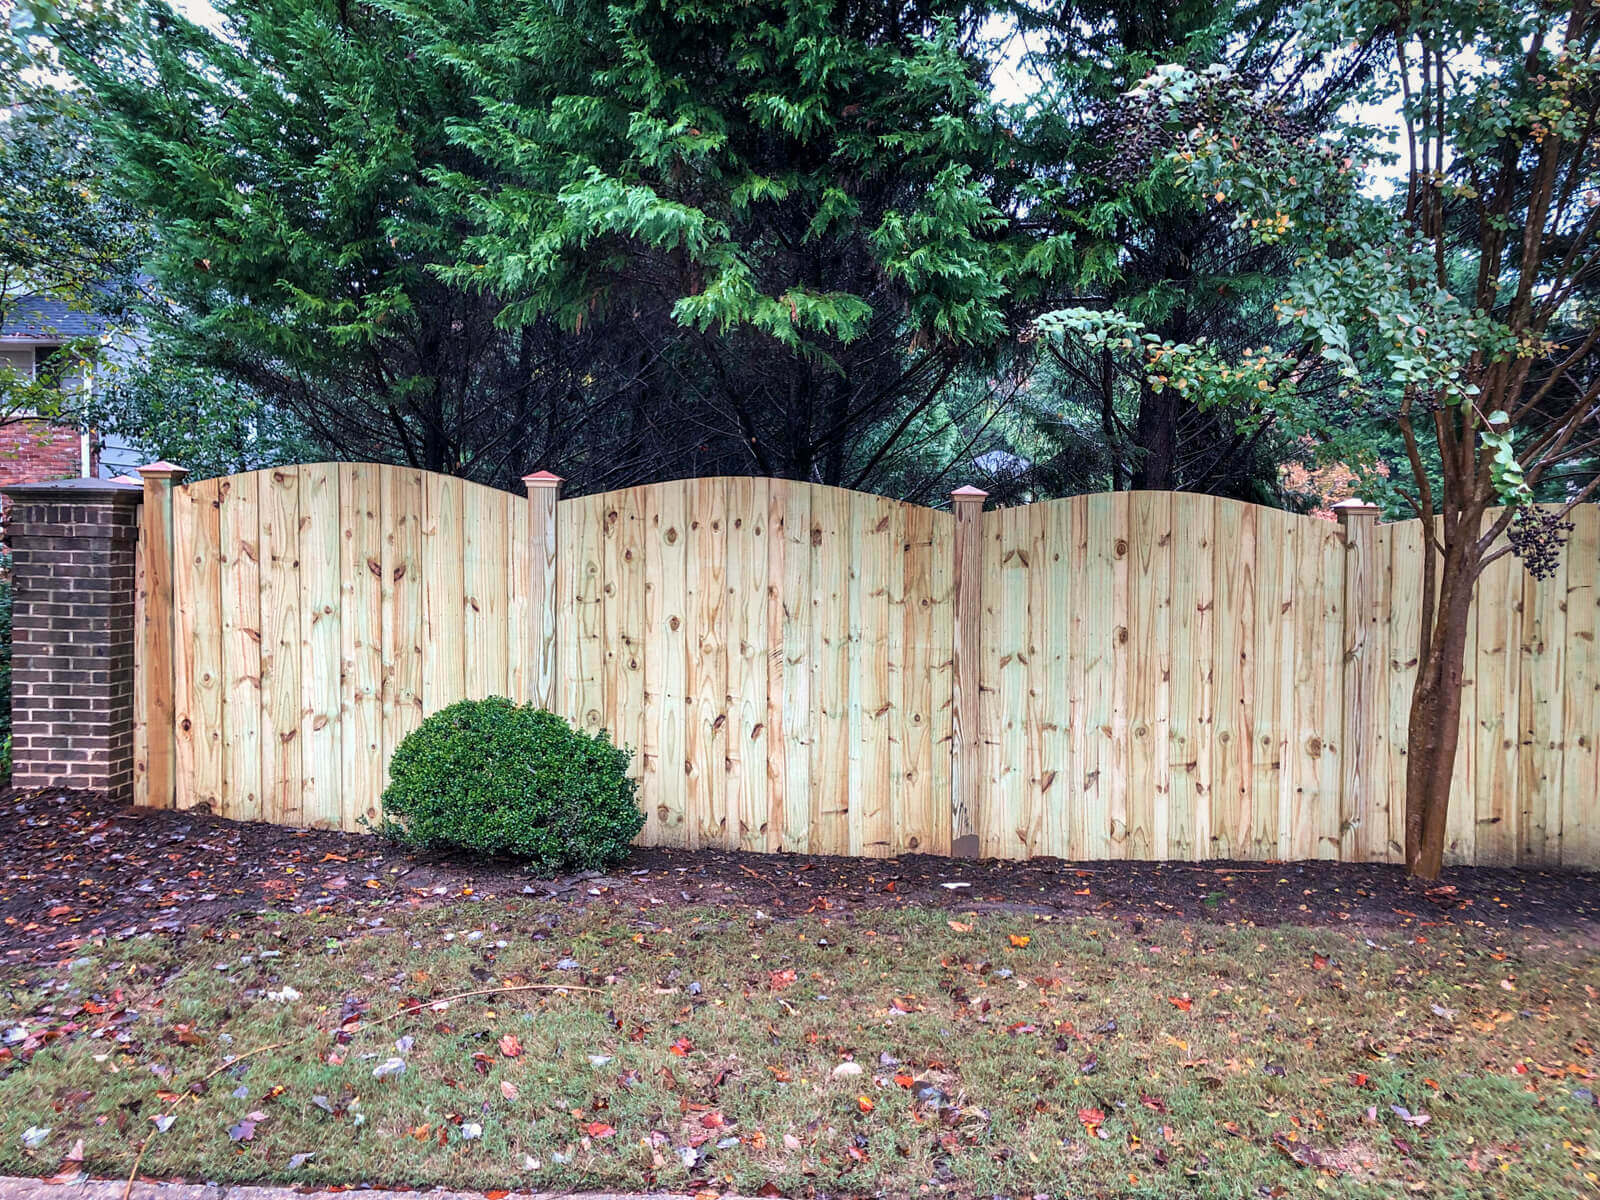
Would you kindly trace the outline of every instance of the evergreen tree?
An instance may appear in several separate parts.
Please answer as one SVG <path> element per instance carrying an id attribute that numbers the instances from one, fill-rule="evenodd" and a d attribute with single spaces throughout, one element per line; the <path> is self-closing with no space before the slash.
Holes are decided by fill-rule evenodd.
<path id="1" fill-rule="evenodd" d="M 429 177 L 454 199 L 453 216 L 470 229 L 463 257 L 442 275 L 463 288 L 507 297 L 509 320 L 553 317 L 570 330 L 601 320 L 639 364 L 624 404 L 645 436 L 664 395 L 696 432 L 684 470 L 751 472 L 866 487 L 879 481 L 922 417 L 945 398 L 954 372 L 1007 337 L 1009 290 L 1023 248 L 1002 204 L 1011 140 L 986 87 L 985 5 L 953 1 L 828 3 L 623 0 L 605 6 L 518 0 L 385 0 L 428 44 L 423 54 L 473 94 L 475 110 L 451 126 L 455 144 L 488 165 L 487 173 L 436 168 Z"/>

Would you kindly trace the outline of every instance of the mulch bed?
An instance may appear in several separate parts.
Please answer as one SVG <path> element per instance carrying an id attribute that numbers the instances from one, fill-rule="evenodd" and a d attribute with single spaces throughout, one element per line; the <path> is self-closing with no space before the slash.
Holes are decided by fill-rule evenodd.
<path id="1" fill-rule="evenodd" d="M 474 863 L 408 853 L 373 836 L 229 821 L 198 811 L 135 810 L 92 794 L 49 791 L 0 795 L 0 963 L 58 959 L 91 939 L 212 928 L 234 915 L 264 910 L 353 912 L 531 896 L 633 909 L 689 903 L 742 905 L 777 918 L 822 910 L 840 916 L 902 906 L 1092 916 L 1136 922 L 1159 917 L 1256 924 L 1415 926 L 1470 923 L 1492 928 L 1600 930 L 1600 876 L 1570 871 L 1454 867 L 1438 888 L 1414 884 L 1397 867 L 1379 864 L 1066 862 L 1054 859 L 974 862 L 918 855 L 886 860 L 718 851 L 640 850 L 610 875 L 538 880 L 510 863 Z"/>

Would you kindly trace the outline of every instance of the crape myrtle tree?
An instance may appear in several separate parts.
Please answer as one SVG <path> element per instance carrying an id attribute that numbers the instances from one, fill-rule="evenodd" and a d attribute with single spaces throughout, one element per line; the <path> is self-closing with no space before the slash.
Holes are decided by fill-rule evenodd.
<path id="1" fill-rule="evenodd" d="M 1554 5 L 1530 0 L 1415 6 L 1338 0 L 1301 9 L 1301 36 L 1311 47 L 1368 46 L 1383 53 L 1385 67 L 1361 95 L 1363 112 L 1392 112 L 1400 120 L 1397 154 L 1375 128 L 1352 122 L 1332 137 L 1309 136 L 1289 123 L 1274 96 L 1223 69 L 1160 68 L 1140 89 L 1147 117 L 1137 136 L 1166 137 L 1181 176 L 1257 240 L 1294 244 L 1297 268 L 1278 304 L 1279 319 L 1300 335 L 1299 346 L 1237 357 L 1206 344 L 1165 342 L 1126 314 L 1063 309 L 1041 324 L 1050 335 L 1140 352 L 1152 380 L 1202 397 L 1257 390 L 1260 411 L 1320 436 L 1352 462 L 1371 463 L 1380 438 L 1394 437 L 1404 449 L 1403 471 L 1369 477 L 1369 486 L 1392 488 L 1433 533 L 1424 556 L 1418 678 L 1409 713 L 1404 854 L 1409 872 L 1431 880 L 1440 873 L 1459 727 L 1465 647 L 1474 587 L 1488 564 L 1513 553 L 1538 577 L 1559 555 L 1566 511 L 1595 495 L 1594 455 L 1600 447 L 1600 325 L 1596 322 L 1600 205 L 1596 136 L 1600 109 L 1600 12 L 1587 0 Z M 1339 370 L 1360 419 L 1298 390 L 1299 366 L 1313 353 Z M 1375 164 L 1399 170 L 1392 197 L 1373 180 Z"/>
<path id="2" fill-rule="evenodd" d="M 381 0 L 421 47 L 418 55 L 473 98 L 451 126 L 452 144 L 474 167 L 437 163 L 426 173 L 468 235 L 457 261 L 438 274 L 466 294 L 504 297 L 506 322 L 552 320 L 569 331 L 604 326 L 608 340 L 637 367 L 617 403 L 644 437 L 682 444 L 683 470 L 755 473 L 917 494 L 969 448 L 972 439 L 941 440 L 926 418 L 954 405 L 967 415 L 991 403 L 996 388 L 952 389 L 954 378 L 1005 341 L 1011 292 L 1023 246 L 1005 211 L 1012 138 L 988 92 L 984 4 L 952 0 L 738 0 L 571 0 Z"/>

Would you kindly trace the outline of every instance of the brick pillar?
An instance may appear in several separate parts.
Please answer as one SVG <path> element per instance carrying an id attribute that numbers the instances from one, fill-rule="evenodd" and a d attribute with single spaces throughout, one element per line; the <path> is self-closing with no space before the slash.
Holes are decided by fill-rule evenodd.
<path id="1" fill-rule="evenodd" d="M 119 801 L 132 800 L 135 559 L 141 487 L 89 478 L 12 486 L 3 489 L 12 503 L 6 530 L 13 557 L 13 785 L 19 788 L 62 787 L 100 791 Z"/>

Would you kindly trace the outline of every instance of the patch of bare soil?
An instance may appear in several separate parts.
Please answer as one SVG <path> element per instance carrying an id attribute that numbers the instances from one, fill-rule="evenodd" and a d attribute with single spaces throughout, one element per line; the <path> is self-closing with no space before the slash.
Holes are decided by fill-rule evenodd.
<path id="1" fill-rule="evenodd" d="M 537 879 L 514 863 L 476 862 L 413 854 L 373 836 L 230 821 L 198 811 L 137 810 L 88 793 L 48 790 L 0 797 L 0 962 L 58 958 L 90 939 L 214 926 L 235 914 L 263 911 L 349 911 L 491 900 L 519 895 L 549 896 L 580 904 L 635 908 L 688 903 L 750 906 L 776 918 L 818 911 L 845 914 L 903 907 L 1095 916 L 1137 922 L 1150 918 L 1178 918 L 1239 924 L 1416 926 L 1471 923 L 1493 928 L 1600 929 L 1600 876 L 1573 871 L 1454 867 L 1437 888 L 1412 884 L 1395 865 L 1329 863 L 1185 863 L 958 860 L 921 855 L 876 859 L 642 848 L 609 875 Z"/>

